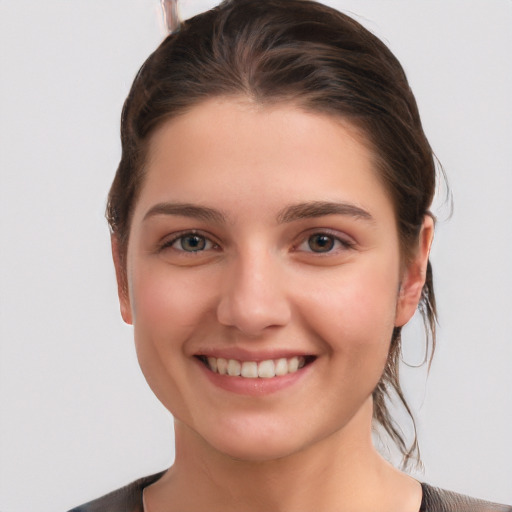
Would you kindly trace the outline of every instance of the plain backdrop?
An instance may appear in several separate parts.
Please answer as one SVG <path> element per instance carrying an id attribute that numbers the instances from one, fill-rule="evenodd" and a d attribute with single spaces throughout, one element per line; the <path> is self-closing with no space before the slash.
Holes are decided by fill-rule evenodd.
<path id="1" fill-rule="evenodd" d="M 173 463 L 172 419 L 152 395 L 139 371 L 133 347 L 131 328 L 123 324 L 119 315 L 107 226 L 103 217 L 106 195 L 121 153 L 118 132 L 121 107 L 137 69 L 165 35 L 158 0 L 0 0 L 0 75 L 1 146 L 0 161 L 0 508 L 1 512 L 62 511 Z M 441 200 L 433 210 L 440 218 L 432 257 L 440 312 L 438 349 L 428 380 L 425 369 L 403 368 L 409 399 L 416 412 L 425 469 L 417 478 L 456 491 L 512 504 L 512 263 L 511 193 L 512 189 L 512 2 L 508 0 L 363 0 L 325 2 L 351 14 L 386 41 L 402 62 L 416 94 L 427 135 L 446 170 L 453 191 L 455 210 L 450 221 Z M 421 361 L 423 342 L 417 320 L 405 335 L 405 358 L 410 364 Z M 214 5 L 215 1 L 182 1 L 182 12 L 185 17 Z"/>

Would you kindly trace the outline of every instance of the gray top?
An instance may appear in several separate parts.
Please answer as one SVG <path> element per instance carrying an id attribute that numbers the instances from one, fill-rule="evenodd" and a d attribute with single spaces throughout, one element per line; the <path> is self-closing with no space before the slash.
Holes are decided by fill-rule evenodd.
<path id="1" fill-rule="evenodd" d="M 419 512 L 512 512 L 512 507 L 488 502 L 441 489 L 422 483 L 423 494 L 421 507 Z M 70 510 L 69 512 L 143 512 L 142 495 L 143 488 L 158 480 L 164 472 L 142 478 L 122 488 L 112 492 L 102 497 Z"/>

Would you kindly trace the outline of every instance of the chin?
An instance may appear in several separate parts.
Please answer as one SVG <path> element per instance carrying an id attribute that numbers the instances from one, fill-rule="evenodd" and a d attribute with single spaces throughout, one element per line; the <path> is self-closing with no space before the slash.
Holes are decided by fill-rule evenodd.
<path id="1" fill-rule="evenodd" d="M 204 441 L 219 453 L 240 461 L 251 462 L 267 462 L 285 458 L 301 452 L 322 439 L 329 436 L 329 432 L 320 432 L 315 436 L 313 432 L 309 432 L 296 428 L 297 422 L 286 422 L 286 424 L 276 425 L 275 423 L 251 422 L 251 425 L 246 428 L 240 425 L 231 425 L 231 429 L 225 425 L 220 431 L 214 432 L 210 429 L 206 435 L 202 436 Z"/>
<path id="2" fill-rule="evenodd" d="M 251 442 L 246 439 L 244 442 L 236 443 L 227 443 L 215 447 L 219 452 L 231 458 L 242 462 L 257 463 L 267 462 L 285 458 L 302 450 L 303 446 L 299 444 L 284 446 L 283 440 L 276 442 L 262 444 L 261 442 Z"/>

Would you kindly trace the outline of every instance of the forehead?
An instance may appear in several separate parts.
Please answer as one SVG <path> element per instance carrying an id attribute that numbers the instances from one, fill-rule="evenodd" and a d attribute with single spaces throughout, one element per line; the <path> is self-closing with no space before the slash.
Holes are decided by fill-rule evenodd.
<path id="1" fill-rule="evenodd" d="M 369 145 L 355 126 L 341 119 L 322 114 L 307 112 L 291 104 L 262 106 L 241 98 L 218 98 L 200 104 L 183 114 L 164 123 L 153 135 L 149 143 L 145 180 L 139 201 L 143 207 L 149 207 L 151 202 L 172 200 L 205 203 L 222 200 L 226 206 L 259 203 L 260 207 L 281 209 L 283 201 L 293 202 L 307 200 L 348 200 L 358 203 L 386 202 L 387 193 L 380 181 Z"/>
<path id="2" fill-rule="evenodd" d="M 222 150 L 220 143 L 228 144 L 249 142 L 249 147 L 243 145 L 239 150 L 247 150 L 255 147 L 283 155 L 283 144 L 304 147 L 304 142 L 309 140 L 308 149 L 323 139 L 322 150 L 328 154 L 339 145 L 346 147 L 351 145 L 353 150 L 363 152 L 367 158 L 372 159 L 371 145 L 361 129 L 347 119 L 331 114 L 311 111 L 292 102 L 283 102 L 267 104 L 261 104 L 241 96 L 215 97 L 195 105 L 181 114 L 163 123 L 150 138 L 148 159 L 153 160 L 162 149 L 162 141 L 167 146 L 170 132 L 187 146 L 182 149 L 192 150 L 194 144 L 204 143 L 213 151 L 216 147 Z M 233 158 L 235 148 L 231 146 L 229 156 Z"/>

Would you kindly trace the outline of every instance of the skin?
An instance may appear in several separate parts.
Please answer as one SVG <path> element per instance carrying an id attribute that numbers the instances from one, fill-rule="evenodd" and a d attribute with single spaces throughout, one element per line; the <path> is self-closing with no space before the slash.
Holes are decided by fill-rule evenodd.
<path id="1" fill-rule="evenodd" d="M 413 315 L 420 297 L 433 231 L 432 219 L 426 216 L 413 259 L 405 263 L 401 257 L 394 208 L 374 169 L 372 154 L 356 129 L 338 119 L 305 112 L 292 105 L 260 107 L 243 98 L 218 98 L 199 105 L 160 127 L 151 139 L 145 180 L 133 214 L 127 253 L 127 268 L 120 267 L 116 237 L 113 241 L 122 317 L 133 326 L 140 365 L 152 390 L 175 417 L 176 461 L 161 480 L 145 490 L 145 507 L 151 511 L 290 511 L 332 510 L 410 512 L 419 510 L 422 490 L 416 481 L 394 469 L 377 454 L 371 442 L 372 392 L 383 371 L 394 326 L 403 326 Z M 308 355 L 314 360 L 298 372 L 291 384 L 270 392 L 239 393 L 218 386 L 208 378 L 208 369 L 195 357 L 202 354 L 258 361 L 275 356 Z M 204 249 L 190 253 L 184 234 L 192 232 Z"/>

